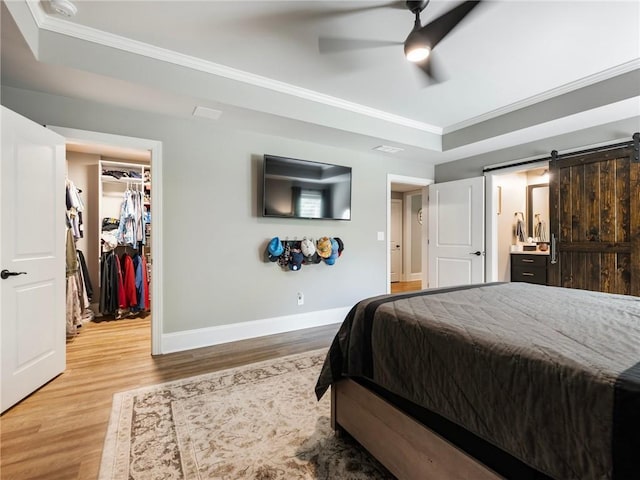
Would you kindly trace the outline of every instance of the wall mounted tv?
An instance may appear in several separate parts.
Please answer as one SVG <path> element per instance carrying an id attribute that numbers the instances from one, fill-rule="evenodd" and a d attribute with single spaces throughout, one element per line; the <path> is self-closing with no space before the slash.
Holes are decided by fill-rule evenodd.
<path id="1" fill-rule="evenodd" d="M 351 168 L 342 166 L 270 155 L 264 155 L 263 170 L 263 217 L 280 217 L 314 219 L 351 220 Z"/>

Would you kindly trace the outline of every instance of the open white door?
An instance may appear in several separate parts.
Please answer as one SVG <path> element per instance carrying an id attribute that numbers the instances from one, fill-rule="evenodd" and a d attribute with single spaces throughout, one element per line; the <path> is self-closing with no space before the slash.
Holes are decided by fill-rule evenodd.
<path id="1" fill-rule="evenodd" d="M 441 287 L 479 283 L 484 283 L 484 176 L 468 179 L 429 185 L 429 262 L 429 287 Z"/>
<path id="2" fill-rule="evenodd" d="M 65 370 L 66 355 L 65 312 L 65 219 L 64 163 L 65 139 L 59 135 L 2 106 L 2 153 L 0 167 L 0 271 L 0 290 L 1 384 L 0 407 L 4 411 Z"/>

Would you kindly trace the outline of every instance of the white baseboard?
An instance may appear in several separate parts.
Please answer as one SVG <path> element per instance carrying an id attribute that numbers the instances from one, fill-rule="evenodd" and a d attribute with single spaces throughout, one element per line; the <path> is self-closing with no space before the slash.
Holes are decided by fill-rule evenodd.
<path id="1" fill-rule="evenodd" d="M 420 272 L 416 273 L 413 273 L 407 274 L 407 280 L 405 281 L 415 281 L 422 280 L 422 273 Z"/>
<path id="2" fill-rule="evenodd" d="M 343 322 L 351 307 L 343 307 L 306 313 L 244 322 L 164 334 L 162 336 L 162 354 L 187 350 L 252 338 Z"/>

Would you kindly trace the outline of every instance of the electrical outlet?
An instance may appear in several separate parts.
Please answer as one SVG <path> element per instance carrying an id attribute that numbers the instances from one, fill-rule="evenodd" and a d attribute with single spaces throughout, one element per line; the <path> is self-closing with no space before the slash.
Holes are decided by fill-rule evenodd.
<path id="1" fill-rule="evenodd" d="M 297 295 L 297 302 L 298 306 L 300 306 L 304 304 L 304 296 L 302 292 L 298 292 Z"/>

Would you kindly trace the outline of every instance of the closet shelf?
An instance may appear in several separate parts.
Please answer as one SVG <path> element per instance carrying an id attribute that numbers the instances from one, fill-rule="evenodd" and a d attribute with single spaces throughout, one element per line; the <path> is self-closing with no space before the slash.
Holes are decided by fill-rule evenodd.
<path id="1" fill-rule="evenodd" d="M 125 184 L 129 183 L 130 184 L 132 183 L 141 184 L 143 183 L 141 178 L 121 177 L 123 178 L 118 179 L 112 176 L 108 175 L 101 175 L 101 179 L 103 182 L 116 183 Z"/>

